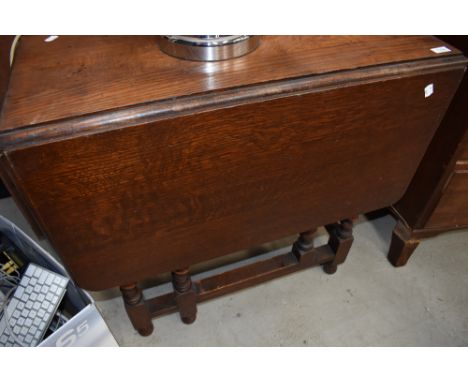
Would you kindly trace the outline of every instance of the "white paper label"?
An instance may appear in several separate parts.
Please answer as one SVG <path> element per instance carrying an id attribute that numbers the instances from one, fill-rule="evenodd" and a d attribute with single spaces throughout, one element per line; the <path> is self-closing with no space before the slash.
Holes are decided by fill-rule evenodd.
<path id="1" fill-rule="evenodd" d="M 43 41 L 47 42 L 51 42 L 57 39 L 60 36 L 54 35 L 50 36 L 49 36 Z"/>
<path id="2" fill-rule="evenodd" d="M 427 85 L 424 90 L 425 98 L 427 98 L 431 96 L 434 92 L 434 86 L 432 82 L 431 84 Z"/>
<path id="3" fill-rule="evenodd" d="M 439 47 L 431 48 L 430 50 L 435 53 L 438 54 L 444 53 L 451 52 L 451 51 L 452 50 L 445 46 L 441 46 Z"/>

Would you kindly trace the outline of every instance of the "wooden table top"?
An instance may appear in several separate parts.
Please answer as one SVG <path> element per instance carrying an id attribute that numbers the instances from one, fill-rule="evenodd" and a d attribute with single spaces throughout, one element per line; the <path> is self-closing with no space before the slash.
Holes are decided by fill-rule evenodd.
<path id="1" fill-rule="evenodd" d="M 358 68 L 411 61 L 449 55 L 461 55 L 459 51 L 451 47 L 451 52 L 436 54 L 431 49 L 446 44 L 431 36 L 264 36 L 258 49 L 249 55 L 232 60 L 208 63 L 186 61 L 167 56 L 158 49 L 154 36 L 123 37 L 119 36 L 61 36 L 55 40 L 47 43 L 44 36 L 27 36 L 21 38 L 16 53 L 9 86 L 0 123 L 0 132 L 94 113 L 106 110 L 118 110 L 129 106 L 190 95 L 206 93 L 287 79 L 344 71 Z"/>

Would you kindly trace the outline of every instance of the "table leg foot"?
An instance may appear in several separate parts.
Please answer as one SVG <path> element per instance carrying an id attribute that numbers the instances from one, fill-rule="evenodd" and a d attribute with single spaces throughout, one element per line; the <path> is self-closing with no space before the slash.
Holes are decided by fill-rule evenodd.
<path id="1" fill-rule="evenodd" d="M 323 270 L 328 274 L 334 274 L 337 270 L 337 266 L 345 261 L 354 239 L 353 236 L 353 224 L 352 219 L 345 219 L 337 223 L 325 226 L 330 236 L 328 244 L 335 254 L 334 260 L 323 265 Z"/>
<path id="2" fill-rule="evenodd" d="M 393 231 L 392 236 L 390 247 L 388 255 L 388 259 L 393 266 L 398 267 L 406 265 L 407 262 L 412 254 L 419 244 L 420 242 L 414 235 L 411 229 L 406 227 L 400 220 Z"/>
<path id="3" fill-rule="evenodd" d="M 149 310 L 145 303 L 143 295 L 137 284 L 131 284 L 129 285 L 121 286 L 120 290 L 122 294 L 128 316 L 133 326 L 141 336 L 148 336 L 152 333 L 154 328 L 151 319 L 151 315 Z"/>
<path id="4" fill-rule="evenodd" d="M 323 267 L 324 272 L 328 274 L 332 274 L 336 273 L 337 269 L 337 265 L 336 264 L 328 263 L 326 264 L 324 264 Z"/>
<path id="5" fill-rule="evenodd" d="M 172 281 L 175 293 L 176 301 L 179 311 L 182 322 L 186 324 L 190 324 L 195 321 L 197 312 L 196 299 L 197 298 L 195 289 L 192 283 L 188 268 L 180 270 L 172 272 Z"/>

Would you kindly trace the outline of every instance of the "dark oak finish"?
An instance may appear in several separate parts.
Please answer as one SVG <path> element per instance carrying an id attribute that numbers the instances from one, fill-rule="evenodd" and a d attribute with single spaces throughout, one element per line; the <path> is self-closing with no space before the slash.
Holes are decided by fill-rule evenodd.
<path id="1" fill-rule="evenodd" d="M 16 54 L 20 59 L 13 69 L 12 84 L 14 91 L 9 94 L 6 107 L 8 111 L 0 125 L 0 129 L 5 130 L 134 105 L 203 93 L 301 77 L 399 62 L 408 62 L 436 56 L 429 49 L 441 45 L 439 40 L 426 36 L 266 36 L 262 38 L 259 48 L 252 54 L 232 60 L 208 63 L 193 62 L 177 59 L 161 53 L 156 46 L 156 38 L 152 36 L 94 36 L 84 37 L 63 36 L 50 43 L 45 42 L 43 36 L 21 38 Z M 436 57 L 453 55 L 443 54 Z"/>
<path id="2" fill-rule="evenodd" d="M 149 336 L 154 330 L 151 320 L 150 312 L 147 306 L 140 288 L 135 284 L 129 284 L 131 285 L 121 286 L 120 288 L 123 298 L 125 304 L 125 308 L 130 319 L 135 329 L 143 336 Z"/>
<path id="3" fill-rule="evenodd" d="M 7 36 L 3 35 L 5 36 L 0 36 L 0 114 L 3 105 L 4 97 L 8 84 L 10 73 L 10 65 L 9 60 L 11 43 L 13 42 L 14 36 Z M 0 179 L 0 198 L 5 198 L 3 197 L 10 196 L 2 181 Z"/>
<path id="4" fill-rule="evenodd" d="M 151 333 L 150 317 L 178 309 L 184 322 L 194 322 L 197 302 L 313 265 L 323 265 L 325 271 L 332 274 L 345 259 L 353 239 L 350 217 L 396 203 L 404 193 L 461 80 L 467 60 L 456 50 L 439 55 L 429 50 L 442 44 L 434 37 L 375 36 L 279 36 L 265 37 L 256 51 L 233 61 L 210 63 L 180 61 L 160 53 L 151 37 L 61 37 L 52 43 L 44 43 L 41 37 L 28 37 L 20 41 L 0 125 L 1 175 L 30 220 L 47 236 L 77 283 L 84 288 L 98 290 L 121 285 L 128 313 L 136 329 L 143 334 Z M 188 266 L 295 233 L 302 232 L 291 253 L 192 283 Z M 135 283 L 163 272 L 173 272 L 174 293 L 145 302 Z M 331 241 L 324 247 L 312 249 L 312 227 L 327 226 Z M 424 97 L 424 89 L 431 83 L 436 91 L 429 97 Z"/>
<path id="5" fill-rule="evenodd" d="M 456 229 L 468 228 L 468 78 L 465 74 L 453 100 L 422 161 L 408 189 L 400 201 L 393 206 L 393 211 L 399 221 L 394 231 L 388 257 L 390 262 L 395 266 L 405 265 L 422 238 L 429 237 L 449 230 Z M 440 36 L 445 40 L 455 45 L 468 55 L 468 36 Z"/>
<path id="6" fill-rule="evenodd" d="M 461 70 L 432 74 L 311 93 L 163 120 L 152 123 L 9 151 L 4 158 L 38 221 L 78 283 L 88 289 L 97 290 L 134 282 L 136 274 L 143 278 L 177 269 L 305 230 L 311 226 L 319 226 L 395 203 L 404 192 L 461 76 Z M 434 83 L 438 91 L 429 99 L 424 99 L 423 90 L 428 83 Z M 402 102 L 392 97 L 404 97 Z M 115 265 L 106 268 L 110 260 Z"/>
<path id="7" fill-rule="evenodd" d="M 468 139 L 465 139 L 461 144 L 460 155 L 461 161 L 464 162 L 468 161 Z"/>
<path id="8" fill-rule="evenodd" d="M 10 56 L 10 48 L 12 43 L 14 39 L 14 36 L 0 36 L 0 111 L 3 104 L 4 98 L 7 88 L 10 75 L 10 64 L 9 60 Z"/>
<path id="9" fill-rule="evenodd" d="M 353 237 L 352 233 L 353 225 L 352 220 L 346 219 L 342 221 L 326 227 L 330 234 L 329 245 L 332 250 L 336 254 L 332 262 L 330 262 L 324 265 L 324 271 L 329 274 L 335 274 L 338 265 L 344 262 L 353 242 Z"/>
<path id="10" fill-rule="evenodd" d="M 311 244 L 314 230 L 303 232 L 294 244 L 290 252 L 272 257 L 268 259 L 255 262 L 255 263 L 238 267 L 232 270 L 199 280 L 193 283 L 192 289 L 195 294 L 195 299 L 197 303 L 206 301 L 213 298 L 248 287 L 307 268 L 323 264 L 325 270 L 336 259 L 337 253 L 329 244 L 316 248 Z M 156 297 L 147 301 L 148 310 L 154 318 L 180 310 L 177 291 Z M 335 242 L 340 239 L 335 237 L 336 231 L 330 230 L 330 242 Z M 342 261 L 346 257 L 345 248 L 340 248 Z M 345 247 L 349 250 L 349 246 Z"/>
<path id="11" fill-rule="evenodd" d="M 388 258 L 391 263 L 396 267 L 405 265 L 413 252 L 419 244 L 420 240 L 416 238 L 417 236 L 413 234 L 412 230 L 400 221 L 397 224 L 397 225 L 393 231 L 392 236 L 389 252 Z"/>
<path id="12" fill-rule="evenodd" d="M 445 188 L 436 208 L 431 215 L 427 222 L 426 227 L 434 229 L 447 229 L 464 227 L 468 227 L 468 161 L 458 161 Z"/>
<path id="13" fill-rule="evenodd" d="M 177 304 L 181 319 L 184 323 L 189 324 L 195 322 L 197 310 L 196 305 L 196 292 L 191 280 L 188 268 L 185 269 L 179 270 L 172 272 L 172 277 L 174 289 L 175 300 Z"/>

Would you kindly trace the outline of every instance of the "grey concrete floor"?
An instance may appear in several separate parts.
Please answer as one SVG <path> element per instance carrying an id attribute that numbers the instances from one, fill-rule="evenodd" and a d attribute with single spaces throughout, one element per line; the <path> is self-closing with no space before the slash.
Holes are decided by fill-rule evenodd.
<path id="1" fill-rule="evenodd" d="M 468 231 L 454 231 L 423 241 L 406 267 L 395 269 L 386 261 L 386 254 L 395 220 L 387 215 L 372 217 L 360 217 L 355 228 L 355 241 L 346 262 L 339 267 L 336 275 L 327 275 L 318 267 L 299 272 L 255 287 L 199 304 L 197 321 L 191 325 L 183 325 L 176 313 L 154 320 L 155 330 L 150 337 L 141 337 L 133 329 L 126 316 L 121 299 L 116 290 L 93 294 L 97 305 L 119 344 L 123 346 L 468 346 Z M 11 199 L 2 199 L 0 203 L 0 214 L 8 218 L 34 237 L 29 226 Z M 148 297 L 170 289 L 169 283 L 162 283 L 144 292 Z M 270 249 L 289 244 L 292 237 L 270 245 Z M 326 239 L 323 230 L 318 232 L 317 244 L 323 243 Z M 40 244 L 52 250 L 46 241 Z M 152 284 L 164 281 L 160 279 Z"/>

